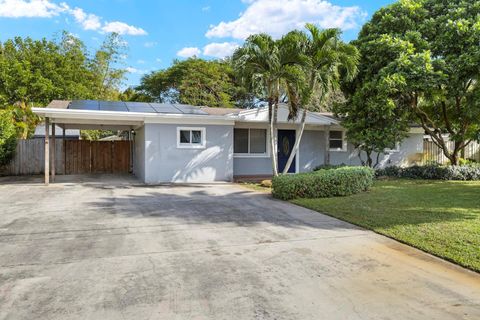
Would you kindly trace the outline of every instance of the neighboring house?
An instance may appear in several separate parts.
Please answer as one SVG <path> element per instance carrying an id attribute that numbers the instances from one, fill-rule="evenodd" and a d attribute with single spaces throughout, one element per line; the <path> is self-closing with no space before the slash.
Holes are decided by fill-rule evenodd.
<path id="1" fill-rule="evenodd" d="M 65 139 L 68 140 L 79 140 L 80 138 L 80 130 L 76 129 L 66 129 L 65 132 Z M 33 138 L 36 139 L 44 139 L 45 137 L 45 124 L 43 123 L 36 126 Z M 57 125 L 55 127 L 55 135 L 57 139 L 63 139 L 63 128 Z M 49 134 L 52 135 L 52 126 L 50 126 L 49 129 Z"/>
<path id="2" fill-rule="evenodd" d="M 33 111 L 40 116 L 49 117 L 51 122 L 78 128 L 134 130 L 133 171 L 136 176 L 146 183 L 231 181 L 236 178 L 272 176 L 268 114 L 268 108 L 249 109 L 247 110 L 237 109 L 198 107 L 187 105 L 148 103 L 87 101 L 74 101 L 60 107 L 34 108 Z M 336 164 L 359 165 L 360 161 L 357 150 L 346 140 L 345 131 L 338 120 L 330 114 L 309 112 L 307 116 L 306 128 L 297 154 L 289 172 L 308 172 L 325 163 Z M 391 150 L 380 157 L 380 166 L 397 165 L 407 165 L 417 162 L 423 151 L 423 130 L 413 127 L 408 137 L 395 150 Z M 298 128 L 298 121 L 287 121 L 288 109 L 286 105 L 280 105 L 278 115 L 278 128 L 277 137 L 278 145 L 279 171 L 283 170 L 294 144 Z"/>

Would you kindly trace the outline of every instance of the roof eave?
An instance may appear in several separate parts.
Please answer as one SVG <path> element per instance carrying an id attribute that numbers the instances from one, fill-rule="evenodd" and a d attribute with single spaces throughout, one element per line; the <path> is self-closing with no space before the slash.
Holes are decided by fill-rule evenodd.
<path id="1" fill-rule="evenodd" d="M 68 119 L 73 121 L 78 120 L 86 121 L 90 120 L 100 121 L 98 120 L 116 121 L 120 123 L 127 122 L 160 123 L 175 123 L 218 124 L 233 124 L 233 120 L 230 117 L 222 116 L 198 115 L 194 114 L 170 114 L 148 113 L 125 112 L 119 111 L 78 110 L 66 109 L 38 108 L 32 108 L 32 111 L 36 114 L 43 117 L 47 117 L 55 119 Z"/>

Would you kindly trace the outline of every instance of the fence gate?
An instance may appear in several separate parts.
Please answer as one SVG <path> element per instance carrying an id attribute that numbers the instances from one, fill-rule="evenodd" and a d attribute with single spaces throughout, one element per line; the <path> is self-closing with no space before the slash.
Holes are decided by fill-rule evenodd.
<path id="1" fill-rule="evenodd" d="M 73 140 L 65 140 L 65 170 L 66 174 L 105 173 L 129 173 L 131 162 L 131 150 L 130 141 L 95 141 Z"/>

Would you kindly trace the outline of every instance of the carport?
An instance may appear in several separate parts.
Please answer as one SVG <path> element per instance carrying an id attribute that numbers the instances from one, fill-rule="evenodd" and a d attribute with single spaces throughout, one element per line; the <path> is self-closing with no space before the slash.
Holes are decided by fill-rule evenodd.
<path id="1" fill-rule="evenodd" d="M 55 124 L 62 128 L 64 133 L 68 129 L 93 130 L 110 130 L 129 131 L 129 142 L 133 144 L 133 136 L 134 130 L 143 125 L 144 119 L 142 115 L 134 112 L 127 112 L 128 110 L 125 103 L 118 102 L 104 103 L 97 101 L 53 101 L 45 108 L 32 108 L 33 112 L 45 119 L 45 160 L 44 165 L 45 185 L 49 185 L 50 181 L 54 182 L 56 173 L 55 162 L 56 151 Z M 130 154 L 130 163 L 133 163 L 134 156 Z M 130 152 L 133 153 L 134 148 L 130 147 Z M 64 149 L 64 156 L 67 152 L 66 147 Z M 53 155 L 53 159 L 49 158 Z"/>

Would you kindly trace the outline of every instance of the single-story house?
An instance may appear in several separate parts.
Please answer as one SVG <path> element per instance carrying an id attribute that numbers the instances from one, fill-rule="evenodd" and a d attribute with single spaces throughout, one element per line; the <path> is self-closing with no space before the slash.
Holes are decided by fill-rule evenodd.
<path id="1" fill-rule="evenodd" d="M 65 128 L 89 129 L 130 130 L 133 134 L 133 174 L 147 184 L 171 182 L 203 183 L 217 181 L 231 181 L 237 178 L 272 176 L 268 114 L 268 108 L 240 109 L 200 107 L 188 105 L 161 103 L 86 101 L 55 103 L 55 107 L 33 108 L 34 113 L 50 119 L 50 123 L 60 124 Z M 358 151 L 348 142 L 344 129 L 338 119 L 327 113 L 308 112 L 305 131 L 297 154 L 289 172 L 294 173 L 311 171 L 316 167 L 323 164 L 335 164 L 360 165 Z M 419 160 L 423 151 L 423 130 L 413 127 L 407 138 L 380 158 L 380 166 L 399 165 L 409 165 Z M 282 171 L 292 150 L 299 127 L 299 120 L 287 121 L 288 109 L 286 105 L 279 105 L 277 139 L 278 147 L 278 169 Z"/>

